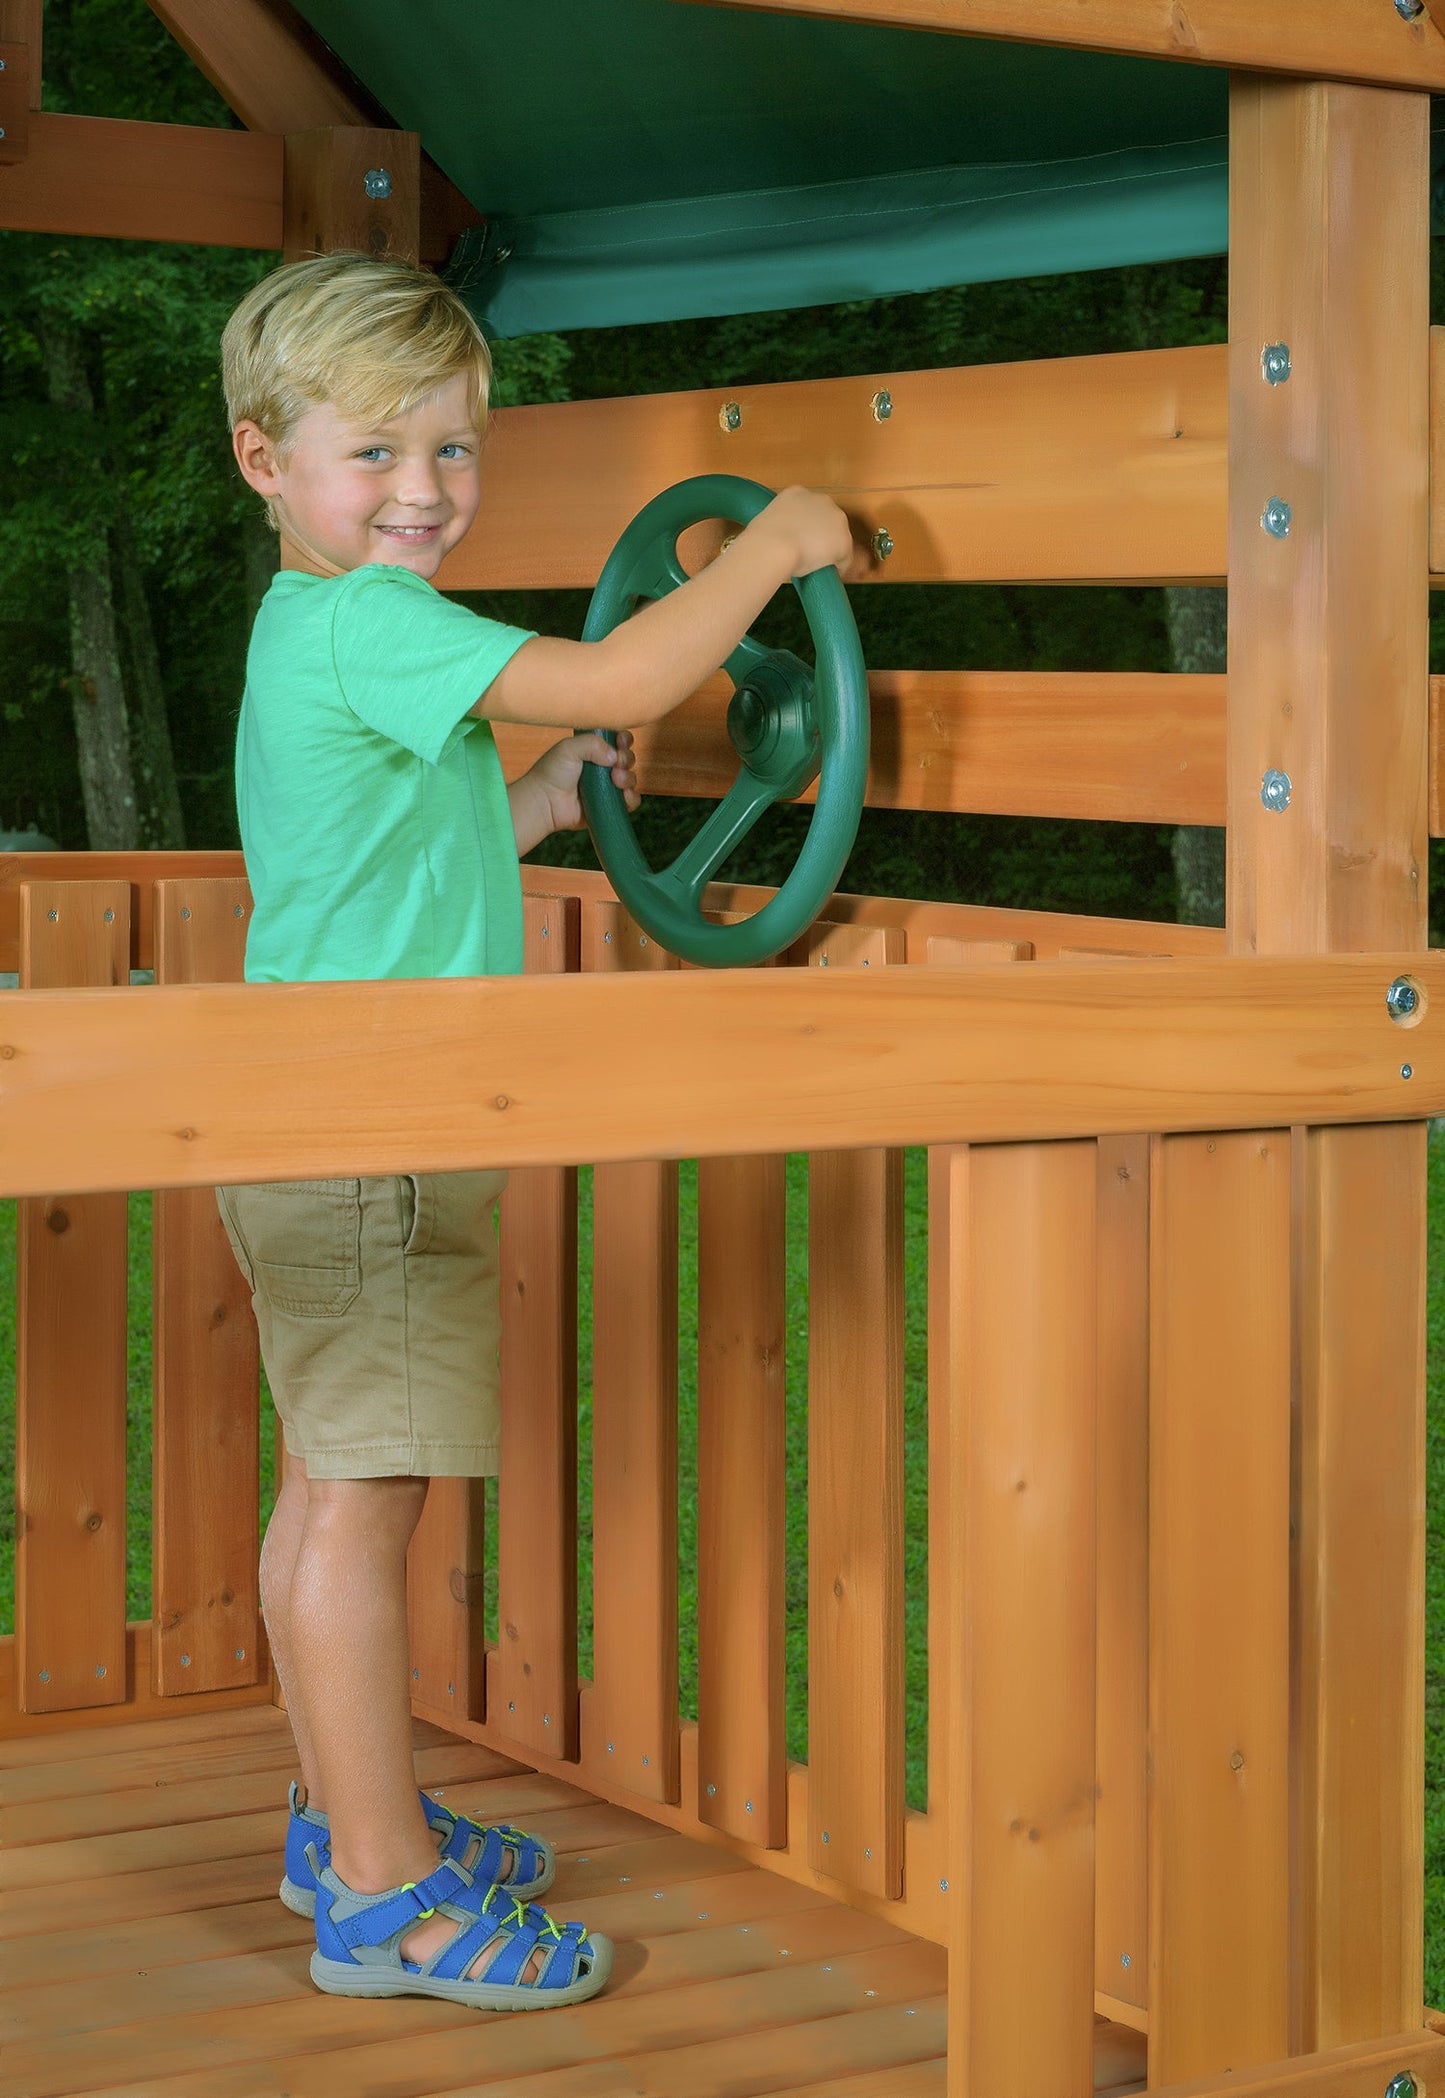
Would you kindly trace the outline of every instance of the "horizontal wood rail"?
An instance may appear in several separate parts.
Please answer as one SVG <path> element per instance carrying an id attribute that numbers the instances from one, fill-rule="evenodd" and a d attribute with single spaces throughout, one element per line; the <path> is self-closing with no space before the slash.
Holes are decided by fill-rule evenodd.
<path id="1" fill-rule="evenodd" d="M 672 974 L 10 993 L 0 1010 L 0 1193 L 209 1185 L 215 1182 L 894 1145 L 1422 1118 L 1445 1110 L 1445 1052 L 1427 1015 L 1431 997 L 1445 998 L 1445 957 L 1414 955 L 1047 966 Z M 1408 972 L 1422 989 L 1417 1025 L 1396 1025 L 1385 1008 L 1390 981 Z M 599 1069 L 606 1071 L 607 1116 L 596 1114 Z"/>
<path id="2" fill-rule="evenodd" d="M 1207 65 L 1445 90 L 1445 9 L 1435 0 L 1414 21 L 1406 21 L 1393 5 L 1362 7 L 1357 0 L 1311 0 L 1305 6 L 1265 6 L 1255 0 L 1091 0 L 703 0 L 736 8 L 1130 54 Z"/>
<path id="3" fill-rule="evenodd" d="M 174 125 L 37 112 L 31 116 L 28 157 L 15 167 L 0 167 L 0 227 L 12 230 L 202 243 L 241 248 L 280 250 L 282 243 L 282 138 L 216 127 Z"/>
<path id="4" fill-rule="evenodd" d="M 1227 351 L 1223 345 L 520 407 L 497 412 L 486 453 L 487 494 L 478 523 L 438 573 L 442 589 L 590 586 L 627 521 L 663 486 L 701 473 L 734 473 L 774 488 L 801 481 L 828 490 L 848 511 L 863 539 L 887 531 L 893 551 L 871 564 L 871 581 L 1077 581 L 1223 578 L 1226 562 Z M 716 550 L 722 531 L 704 526 L 688 537 L 694 565 Z M 884 388 L 893 396 L 889 419 L 876 419 L 872 397 Z"/>

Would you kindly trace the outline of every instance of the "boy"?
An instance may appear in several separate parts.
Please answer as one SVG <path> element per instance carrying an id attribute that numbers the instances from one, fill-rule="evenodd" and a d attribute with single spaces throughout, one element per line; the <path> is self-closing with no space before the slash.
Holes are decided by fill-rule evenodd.
<path id="1" fill-rule="evenodd" d="M 825 496 L 788 489 L 703 573 L 594 644 L 549 639 L 479 618 L 439 595 L 429 581 L 477 515 L 490 367 L 485 341 L 461 302 L 431 273 L 408 264 L 337 253 L 281 267 L 244 298 L 223 334 L 223 369 L 236 461 L 279 530 L 281 561 L 252 633 L 237 749 L 238 816 L 254 900 L 245 971 L 251 982 L 515 973 L 522 965 L 519 858 L 554 829 L 581 827 L 581 766 L 603 763 L 633 809 L 638 803 L 628 727 L 658 720 L 726 659 L 763 605 L 787 579 L 852 557 L 848 521 Z M 498 1463 L 496 1172 L 223 1187 L 217 1201 L 256 1307 L 267 1371 L 285 1433 L 288 1469 L 260 1555 L 263 1610 L 296 1741 L 303 1782 L 293 1788 L 283 1900 L 317 1919 L 313 1980 L 335 1994 L 427 1994 L 495 2010 L 582 2001 L 605 1985 L 612 1947 L 579 1924 L 556 1925 L 529 1899 L 551 1883 L 550 1847 L 513 1829 L 485 1829 L 417 1793 L 411 1751 L 404 1559 L 432 1475 L 487 1475 Z M 615 750 L 596 732 L 568 735 L 507 789 L 487 721 L 620 729 Z"/>

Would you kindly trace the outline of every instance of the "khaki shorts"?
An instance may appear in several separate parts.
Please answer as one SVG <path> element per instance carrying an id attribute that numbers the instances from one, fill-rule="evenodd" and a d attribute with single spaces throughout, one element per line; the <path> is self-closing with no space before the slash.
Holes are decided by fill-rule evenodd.
<path id="1" fill-rule="evenodd" d="M 318 1478 L 492 1474 L 500 1468 L 499 1275 L 494 1206 L 507 1177 L 503 1172 L 476 1172 L 221 1186 L 216 1197 L 230 1243 L 253 1294 L 261 1351 L 288 1449 Z"/>

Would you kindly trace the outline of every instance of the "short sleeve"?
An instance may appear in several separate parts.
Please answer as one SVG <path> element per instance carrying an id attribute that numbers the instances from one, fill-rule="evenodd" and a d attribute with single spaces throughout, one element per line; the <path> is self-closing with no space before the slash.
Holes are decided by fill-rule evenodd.
<path id="1" fill-rule="evenodd" d="M 483 618 L 448 600 L 423 579 L 398 567 L 371 565 L 352 571 L 338 592 L 333 615 L 332 640 L 335 667 L 344 702 L 365 725 L 433 765 L 439 762 L 457 738 L 472 726 L 469 711 L 532 633 Z"/>

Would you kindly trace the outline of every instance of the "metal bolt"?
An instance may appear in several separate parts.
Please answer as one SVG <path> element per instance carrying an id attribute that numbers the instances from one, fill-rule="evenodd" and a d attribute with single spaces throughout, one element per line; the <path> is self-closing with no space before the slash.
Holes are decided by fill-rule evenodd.
<path id="1" fill-rule="evenodd" d="M 1271 498 L 1266 504 L 1261 516 L 1261 526 L 1268 535 L 1281 540 L 1289 535 L 1292 521 L 1292 509 L 1289 503 L 1279 498 Z"/>
<path id="2" fill-rule="evenodd" d="M 1402 976 L 1392 982 L 1387 992 L 1387 1008 L 1393 1020 L 1402 1020 L 1413 1014 L 1419 1006 L 1419 992 L 1414 983 L 1407 977 Z"/>
<path id="3" fill-rule="evenodd" d="M 1425 0 L 1395 0 L 1396 11 L 1407 23 L 1417 20 L 1425 11 Z M 1409 2098 L 1413 2098 L 1414 2087 L 1413 2079 L 1405 2079 L 1409 2084 L 1409 2094 L 1395 2093 L 1395 2084 L 1390 2086 L 1387 2098 Z"/>
<path id="4" fill-rule="evenodd" d="M 1265 808 L 1276 814 L 1289 807 L 1292 793 L 1292 782 L 1288 774 L 1275 768 L 1270 768 L 1263 775 L 1261 785 L 1261 800 Z"/>
<path id="5" fill-rule="evenodd" d="M 107 908 L 103 914 L 103 921 L 108 924 L 114 922 L 114 910 Z"/>
<path id="6" fill-rule="evenodd" d="M 644 1754 L 641 1760 L 644 1768 L 650 1768 L 650 1757 Z"/>
<path id="7" fill-rule="evenodd" d="M 543 1721 L 544 1726 L 550 1727 L 551 1721 L 550 1714 L 544 1714 Z"/>
<path id="8" fill-rule="evenodd" d="M 1290 349 L 1287 343 L 1280 342 L 1266 345 L 1261 356 L 1263 376 L 1268 384 L 1273 387 L 1288 381 L 1292 370 Z"/>
<path id="9" fill-rule="evenodd" d="M 1130 1954 L 1126 1952 L 1121 1955 L 1121 1967 L 1128 1970 L 1132 1964 L 1132 1959 Z"/>
<path id="10" fill-rule="evenodd" d="M 830 1835 L 828 1831 L 824 1830 L 821 1835 L 822 1843 L 826 1845 L 830 1842 Z"/>
<path id="11" fill-rule="evenodd" d="M 6 62 L 2 59 L 0 59 L 0 72 L 6 71 Z"/>
<path id="12" fill-rule="evenodd" d="M 448 1695 L 454 1695 L 454 1683 L 449 1682 L 447 1686 L 447 1691 Z"/>
<path id="13" fill-rule="evenodd" d="M 53 908 L 48 911 L 48 920 L 53 923 L 58 922 L 59 916 L 58 909 Z M 3 136 L 3 132 L 0 132 L 0 136 Z"/>
<path id="14" fill-rule="evenodd" d="M 864 1856 L 866 1860 L 871 1860 L 871 1848 L 865 1848 Z"/>
<path id="15" fill-rule="evenodd" d="M 880 562 L 886 560 L 894 550 L 894 543 L 890 534 L 886 528 L 880 528 L 873 536 L 872 545 L 875 556 Z"/>
<path id="16" fill-rule="evenodd" d="M 0 140 L 3 140 L 6 134 L 4 128 L 0 126 Z"/>
<path id="17" fill-rule="evenodd" d="M 745 1811 L 750 1814 L 754 1811 L 753 1803 L 750 1799 L 745 1801 Z"/>
<path id="18" fill-rule="evenodd" d="M 1401 1066 L 1401 1078 L 1407 1081 L 1413 1077 L 1413 1067 L 1407 1063 Z"/>
<path id="19" fill-rule="evenodd" d="M 647 937 L 644 935 L 640 935 L 640 946 L 646 947 L 648 943 Z"/>
<path id="20" fill-rule="evenodd" d="M 544 925 L 541 929 L 541 936 L 544 940 L 549 937 L 549 928 Z"/>
<path id="21" fill-rule="evenodd" d="M 1386 2087 L 1385 2098 L 1417 2098 L 1418 2087 L 1414 2077 L 1409 2071 L 1402 2071 L 1394 2077 Z M 1401 0 L 1397 0 L 1398 7 Z"/>
<path id="22" fill-rule="evenodd" d="M 39 1670 L 39 1681 L 42 1683 L 47 1683 L 51 1680 L 50 1671 L 46 1669 Z"/>
<path id="23" fill-rule="evenodd" d="M 715 1797 L 717 1789 L 715 1783 L 709 1783 L 706 1788 L 708 1797 Z"/>
<path id="24" fill-rule="evenodd" d="M 364 178 L 365 195 L 374 200 L 383 200 L 391 197 L 393 185 L 390 171 L 383 167 L 367 169 Z"/>
<path id="25" fill-rule="evenodd" d="M 187 1653 L 182 1653 L 180 1657 L 180 1665 L 184 1668 L 191 1666 L 191 1656 Z"/>
<path id="26" fill-rule="evenodd" d="M 509 1714 L 515 1714 L 515 1701 L 508 1701 L 508 1710 Z"/>
<path id="27" fill-rule="evenodd" d="M 183 906 L 180 915 L 183 920 L 189 920 L 192 915 L 191 909 L 187 906 Z"/>
<path id="28" fill-rule="evenodd" d="M 97 1664 L 94 1671 L 97 1678 L 105 1678 L 107 1671 L 105 1664 Z"/>
<path id="29" fill-rule="evenodd" d="M 243 906 L 238 905 L 233 908 L 233 914 L 236 918 L 240 918 L 244 915 Z"/>
<path id="30" fill-rule="evenodd" d="M 234 1658 L 238 1661 L 244 1661 L 246 1657 L 246 1650 L 242 1647 L 238 1647 L 234 1652 Z"/>
<path id="31" fill-rule="evenodd" d="M 495 263 L 502 263 L 511 258 L 514 252 L 514 244 L 508 243 L 497 248 L 493 259 Z"/>
<path id="32" fill-rule="evenodd" d="M 742 422 L 742 408 L 737 402 L 729 401 L 724 404 L 720 412 L 719 420 L 721 428 L 727 433 L 737 432 Z"/>
<path id="33" fill-rule="evenodd" d="M 941 1892 L 946 1893 L 949 1891 L 949 1881 L 945 1878 L 940 1880 L 939 1886 Z"/>
<path id="34" fill-rule="evenodd" d="M 880 422 L 890 419 L 893 409 L 891 392 L 885 389 L 873 393 L 871 404 L 874 419 Z"/>
<path id="35" fill-rule="evenodd" d="M 413 1668 L 413 1681 L 419 1681 L 419 1668 Z"/>
<path id="36" fill-rule="evenodd" d="M 614 1743 L 608 1742 L 606 1752 L 610 1755 L 614 1754 L 615 1750 Z"/>

